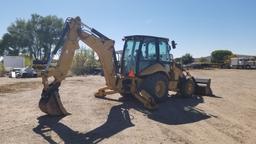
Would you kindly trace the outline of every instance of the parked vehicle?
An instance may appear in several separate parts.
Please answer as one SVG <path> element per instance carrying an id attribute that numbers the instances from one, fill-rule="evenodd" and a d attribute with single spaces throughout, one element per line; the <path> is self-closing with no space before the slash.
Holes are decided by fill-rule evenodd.
<path id="1" fill-rule="evenodd" d="M 37 72 L 32 68 L 28 67 L 26 68 L 22 68 L 21 70 L 20 77 L 23 78 L 28 78 L 37 77 Z"/>
<path id="2" fill-rule="evenodd" d="M 37 73 L 36 72 L 33 68 L 27 67 L 25 68 L 13 68 L 9 73 L 9 77 L 12 78 L 28 78 L 37 77 Z"/>
<path id="3" fill-rule="evenodd" d="M 21 56 L 4 56 L 3 58 L 4 62 L 3 60 L 4 67 L 7 71 L 11 70 L 15 68 L 20 68 L 25 67 L 25 57 Z"/>
<path id="4" fill-rule="evenodd" d="M 9 74 L 9 78 L 15 78 L 20 77 L 21 73 L 21 68 L 12 68 L 14 69 L 10 70 L 8 76 Z"/>
<path id="5" fill-rule="evenodd" d="M 252 58 L 231 58 L 230 66 L 231 68 L 242 69 L 255 69 L 256 67 L 256 59 Z"/>

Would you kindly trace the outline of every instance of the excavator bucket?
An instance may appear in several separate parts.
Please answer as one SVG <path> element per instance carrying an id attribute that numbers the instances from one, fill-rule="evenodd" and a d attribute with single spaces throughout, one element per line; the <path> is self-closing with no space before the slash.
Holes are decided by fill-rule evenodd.
<path id="1" fill-rule="evenodd" d="M 39 107 L 41 111 L 49 115 L 56 116 L 64 115 L 68 115 L 69 114 L 64 107 L 62 103 L 59 95 L 58 88 L 60 86 L 53 85 L 51 84 L 47 90 L 46 92 L 44 89 L 41 95 L 41 98 L 39 102 Z"/>
<path id="2" fill-rule="evenodd" d="M 204 95 L 211 96 L 213 95 L 212 92 L 210 85 L 211 83 L 211 79 L 210 79 L 194 78 L 195 84 L 195 94 L 198 95 Z"/>

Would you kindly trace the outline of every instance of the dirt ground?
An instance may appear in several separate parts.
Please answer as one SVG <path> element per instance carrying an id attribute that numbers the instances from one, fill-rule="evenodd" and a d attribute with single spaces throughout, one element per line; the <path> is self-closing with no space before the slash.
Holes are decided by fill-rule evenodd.
<path id="1" fill-rule="evenodd" d="M 104 85 L 104 78 L 99 76 L 75 77 L 69 77 L 61 84 L 60 93 L 64 105 L 71 115 L 64 117 L 48 117 L 38 109 L 38 104 L 42 87 L 41 83 L 41 79 L 18 79 L 0 78 L 0 144 L 22 143 L 26 144 L 63 143 L 77 143 L 136 144 L 168 144 L 172 143 L 191 144 L 204 144 L 208 143 L 229 144 L 234 144 L 241 143 L 252 144 L 256 142 L 256 70 L 194 70 L 190 72 L 195 76 L 208 77 L 212 79 L 212 89 L 215 96 L 213 97 L 206 96 L 183 99 L 171 96 L 166 102 L 159 104 L 158 110 L 152 111 L 148 111 L 141 106 L 136 100 L 130 100 L 125 102 L 115 101 L 121 96 L 118 94 L 108 96 L 109 100 L 98 99 L 94 97 L 94 92 L 100 87 Z"/>

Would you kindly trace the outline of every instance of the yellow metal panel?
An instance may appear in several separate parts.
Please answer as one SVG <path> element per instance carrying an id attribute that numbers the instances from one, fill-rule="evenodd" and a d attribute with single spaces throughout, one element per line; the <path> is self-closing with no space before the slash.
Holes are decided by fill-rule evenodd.
<path id="1" fill-rule="evenodd" d="M 165 67 L 160 64 L 155 64 L 147 68 L 140 73 L 141 76 L 148 75 L 158 72 L 163 72 L 169 77 L 168 73 L 170 69 Z"/>

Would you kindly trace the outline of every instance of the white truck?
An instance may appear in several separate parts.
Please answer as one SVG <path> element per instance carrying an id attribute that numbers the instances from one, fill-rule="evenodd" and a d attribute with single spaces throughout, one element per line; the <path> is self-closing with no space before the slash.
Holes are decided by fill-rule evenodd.
<path id="1" fill-rule="evenodd" d="M 256 59 L 255 57 L 245 58 L 247 57 L 243 57 L 239 58 L 231 58 L 230 65 L 231 68 L 242 69 L 256 69 Z"/>
<path id="2" fill-rule="evenodd" d="M 4 56 L 3 60 L 5 69 L 7 71 L 13 70 L 11 69 L 15 68 L 21 68 L 25 67 L 25 57 L 21 56 Z"/>

